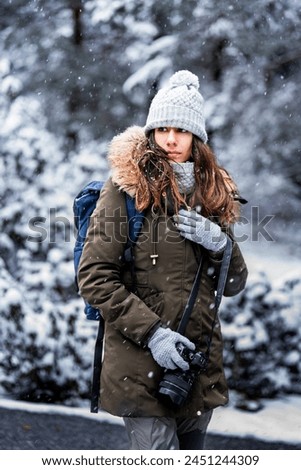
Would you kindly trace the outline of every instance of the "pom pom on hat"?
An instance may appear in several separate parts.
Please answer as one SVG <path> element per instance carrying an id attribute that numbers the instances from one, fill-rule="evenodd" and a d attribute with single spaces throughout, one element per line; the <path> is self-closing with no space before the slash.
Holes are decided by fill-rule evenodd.
<path id="1" fill-rule="evenodd" d="M 191 86 L 195 87 L 197 91 L 199 88 L 199 82 L 198 77 L 187 70 L 181 70 L 183 71 L 176 72 L 169 80 L 170 87 L 186 86 L 190 87 Z"/>
<path id="2" fill-rule="evenodd" d="M 169 80 L 168 86 L 162 89 L 157 93 L 152 102 L 149 111 L 145 128 L 146 136 L 153 129 L 160 127 L 172 127 L 181 128 L 191 132 L 198 137 L 205 143 L 208 139 L 205 127 L 205 122 L 203 112 L 203 105 L 204 101 L 202 96 L 199 92 L 199 81 L 197 76 L 187 70 L 182 70 L 175 73 Z"/>

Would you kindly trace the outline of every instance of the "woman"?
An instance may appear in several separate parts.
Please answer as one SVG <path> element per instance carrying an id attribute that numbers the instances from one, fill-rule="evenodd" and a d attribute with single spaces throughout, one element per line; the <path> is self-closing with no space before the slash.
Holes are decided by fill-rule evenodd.
<path id="1" fill-rule="evenodd" d="M 101 376 L 101 406 L 109 413 L 123 417 L 133 449 L 203 449 L 206 430 L 214 408 L 227 403 L 228 395 L 222 360 L 222 339 L 218 318 L 214 328 L 206 370 L 197 375 L 186 402 L 178 408 L 170 406 L 157 392 L 165 370 L 187 371 L 190 367 L 189 357 L 178 351 L 179 343 L 194 355 L 205 351 L 214 318 L 214 306 L 215 291 L 227 238 L 225 231 L 231 236 L 230 226 L 239 216 L 239 199 L 235 184 L 225 170 L 218 166 L 216 159 L 208 145 L 203 114 L 203 99 L 199 91 L 198 78 L 188 71 L 180 71 L 172 76 L 168 87 L 160 90 L 152 101 L 145 128 L 132 127 L 114 138 L 109 149 L 109 157 L 112 173 L 102 192 L 90 223 L 79 271 L 79 285 L 82 296 L 92 305 L 100 310 L 105 320 L 105 335 L 104 358 Z M 128 227 L 124 192 L 135 198 L 136 208 L 144 211 L 144 224 L 134 249 L 135 292 L 131 288 L 132 284 L 131 267 L 122 262 Z M 238 294 L 246 285 L 247 269 L 237 243 L 232 239 L 232 254 L 224 294 L 229 297 Z M 184 335 L 176 332 L 191 290 L 200 259 L 202 259 L 202 275 L 196 299 Z"/>

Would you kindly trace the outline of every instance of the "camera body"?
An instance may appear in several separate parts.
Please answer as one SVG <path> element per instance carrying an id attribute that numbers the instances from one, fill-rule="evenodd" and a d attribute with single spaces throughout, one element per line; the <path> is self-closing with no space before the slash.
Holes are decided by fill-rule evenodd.
<path id="1" fill-rule="evenodd" d="M 162 401 L 168 406 L 177 407 L 181 407 L 186 401 L 192 386 L 197 376 L 202 373 L 206 372 L 208 364 L 208 356 L 202 352 L 194 352 L 184 346 L 179 342 L 176 347 L 181 356 L 189 365 L 189 369 L 185 371 L 179 368 L 174 370 L 167 370 L 164 375 L 159 385 L 159 389 L 158 393 Z"/>

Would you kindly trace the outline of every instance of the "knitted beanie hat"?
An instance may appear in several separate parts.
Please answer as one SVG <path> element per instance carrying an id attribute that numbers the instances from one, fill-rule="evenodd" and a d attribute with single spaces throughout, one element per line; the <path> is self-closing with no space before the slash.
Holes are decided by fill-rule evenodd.
<path id="1" fill-rule="evenodd" d="M 205 128 L 205 121 L 203 113 L 203 105 L 204 101 L 202 96 L 199 92 L 199 81 L 197 76 L 187 70 L 182 70 L 177 72 L 170 78 L 168 86 L 160 90 L 155 96 L 152 101 L 144 130 L 147 136 L 152 129 L 160 127 L 174 127 L 184 129 L 192 133 L 201 139 L 205 144 L 208 140 Z"/>

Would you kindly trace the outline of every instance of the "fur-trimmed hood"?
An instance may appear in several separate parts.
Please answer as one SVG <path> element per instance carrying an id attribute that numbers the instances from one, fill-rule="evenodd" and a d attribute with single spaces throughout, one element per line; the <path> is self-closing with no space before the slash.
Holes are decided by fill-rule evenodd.
<path id="1" fill-rule="evenodd" d="M 135 197 L 136 193 L 136 189 L 141 177 L 141 172 L 138 166 L 138 162 L 140 158 L 147 149 L 148 140 L 142 127 L 136 126 L 131 126 L 122 133 L 114 137 L 109 146 L 108 158 L 112 172 L 112 180 L 114 184 L 118 185 L 120 189 L 128 193 L 131 197 Z"/>

